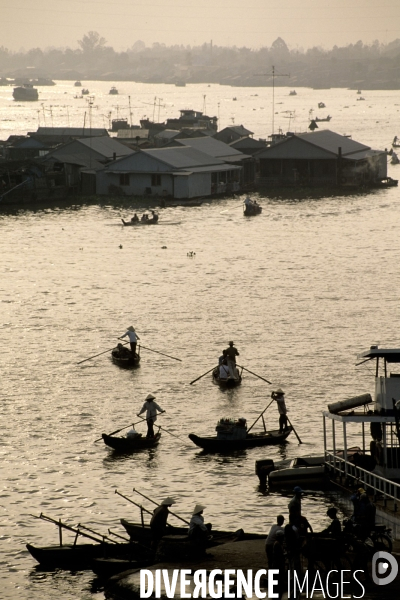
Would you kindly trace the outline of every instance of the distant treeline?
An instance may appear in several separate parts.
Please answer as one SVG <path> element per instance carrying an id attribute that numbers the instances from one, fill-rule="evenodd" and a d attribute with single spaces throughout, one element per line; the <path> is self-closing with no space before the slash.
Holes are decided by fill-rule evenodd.
<path id="1" fill-rule="evenodd" d="M 306 50 L 290 50 L 284 40 L 277 38 L 271 46 L 255 50 L 244 47 L 223 47 L 208 43 L 194 47 L 179 45 L 167 46 L 156 42 L 149 48 L 141 41 L 137 41 L 125 52 L 115 52 L 98 33 L 91 31 L 78 41 L 79 49 L 46 49 L 34 48 L 26 52 L 13 52 L 0 46 L 0 77 L 12 79 L 23 77 L 31 78 L 44 77 L 55 79 L 81 80 L 134 81 L 156 83 L 216 83 L 239 86 L 272 86 L 272 67 L 279 76 L 275 77 L 275 86 L 302 86 L 318 88 L 341 87 L 368 89 L 400 89 L 400 38 L 385 45 L 377 41 L 365 46 L 362 41 L 343 47 L 334 46 L 330 51 L 316 47 Z"/>

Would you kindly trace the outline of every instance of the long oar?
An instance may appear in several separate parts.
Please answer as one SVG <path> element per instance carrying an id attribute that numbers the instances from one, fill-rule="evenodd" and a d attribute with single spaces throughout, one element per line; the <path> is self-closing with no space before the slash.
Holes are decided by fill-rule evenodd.
<path id="1" fill-rule="evenodd" d="M 145 508 L 141 505 L 133 501 L 133 500 L 121 493 L 117 490 L 114 492 L 139 508 L 143 511 L 151 515 L 153 514 L 152 512 Z"/>
<path id="2" fill-rule="evenodd" d="M 252 374 L 266 382 L 271 385 L 273 384 L 268 380 L 261 376 L 240 365 L 236 365 L 248 372 Z"/>
<path id="3" fill-rule="evenodd" d="M 142 345 L 139 346 L 144 349 L 152 352 L 157 353 L 175 360 L 182 362 L 182 360 L 180 359 L 169 355 L 149 348 Z"/>
<path id="4" fill-rule="evenodd" d="M 177 435 L 172 433 L 168 430 L 160 426 L 156 425 L 156 427 L 160 430 L 161 430 L 178 439 L 183 443 L 188 446 L 189 446 L 186 441 Z M 142 421 L 146 421 L 147 423 L 147 419 L 142 419 Z M 190 447 L 192 447 L 191 444 Z"/>
<path id="5" fill-rule="evenodd" d="M 108 349 L 100 353 L 83 360 L 78 362 L 77 364 L 79 365 L 80 364 L 87 361 L 99 356 L 107 352 L 108 352 L 112 351 L 115 347 L 116 346 L 112 347 L 114 348 Z M 126 345 L 130 342 L 125 342 L 125 343 L 121 345 Z"/>
<path id="6" fill-rule="evenodd" d="M 190 382 L 190 386 L 191 385 L 206 375 L 212 371 L 216 368 L 218 367 L 213 367 L 205 373 L 198 377 L 194 380 Z"/>
<path id="7" fill-rule="evenodd" d="M 289 419 L 287 416 L 287 419 L 295 434 L 300 444 L 302 443 L 302 441 L 296 431 Z"/>
<path id="8" fill-rule="evenodd" d="M 156 502 L 142 493 L 137 490 L 134 487 L 132 491 L 137 493 L 157 506 L 160 504 Z M 178 515 L 170 510 L 169 509 L 169 513 L 182 521 L 189 526 L 190 522 L 183 518 Z"/>
<path id="9" fill-rule="evenodd" d="M 133 488 L 133 492 L 135 492 L 137 493 L 157 506 L 160 504 L 145 495 L 137 490 L 138 489 Z M 183 518 L 178 515 L 170 510 L 169 509 L 169 513 L 182 521 L 189 526 L 190 522 Z"/>
<path id="10" fill-rule="evenodd" d="M 251 426 L 247 431 L 248 434 L 250 431 L 254 426 L 267 410 L 271 405 L 274 401 L 273 399 L 268 405 L 261 413 L 254 422 Z"/>

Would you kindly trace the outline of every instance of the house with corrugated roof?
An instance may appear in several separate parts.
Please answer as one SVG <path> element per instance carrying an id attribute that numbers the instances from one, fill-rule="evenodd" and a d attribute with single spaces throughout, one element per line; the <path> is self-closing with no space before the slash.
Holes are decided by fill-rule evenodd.
<path id="1" fill-rule="evenodd" d="M 105 137 L 84 138 L 76 139 L 62 145 L 48 153 L 44 159 L 45 164 L 57 174 L 57 180 L 63 180 L 63 184 L 69 189 L 79 190 L 87 194 L 92 194 L 96 193 L 95 181 L 95 171 L 104 167 L 104 165 L 119 158 L 132 154 L 134 151 L 126 145 L 120 142 L 115 138 L 104 136 Z M 84 186 L 81 185 L 81 181 L 84 181 Z"/>
<path id="2" fill-rule="evenodd" d="M 97 194 L 106 195 L 113 193 L 130 196 L 143 196 L 170 197 L 178 199 L 186 199 L 207 196 L 214 194 L 232 191 L 239 189 L 241 166 L 229 163 L 190 146 L 181 145 L 176 147 L 141 150 L 131 155 L 112 162 L 96 173 L 96 182 Z"/>
<path id="3" fill-rule="evenodd" d="M 302 185 L 314 187 L 337 186 L 348 187 L 374 185 L 387 178 L 387 157 L 385 151 L 373 150 L 368 146 L 355 141 L 350 138 L 328 130 L 321 130 L 308 133 L 298 134 L 291 134 L 257 154 L 260 164 L 260 175 L 258 183 L 261 187 L 292 186 L 298 186 Z"/>
<path id="4" fill-rule="evenodd" d="M 235 126 L 234 125 L 226 127 L 213 135 L 214 138 L 228 144 L 232 142 L 244 137 L 249 137 L 253 135 L 253 132 L 249 130 L 242 125 Z"/>
<path id="5" fill-rule="evenodd" d="M 251 186 L 255 184 L 255 176 L 256 172 L 255 165 L 255 159 L 251 156 L 244 153 L 221 141 L 209 136 L 202 136 L 204 137 L 183 139 L 176 138 L 169 143 L 167 147 L 183 145 L 189 146 L 216 158 L 221 159 L 228 163 L 240 166 L 242 167 L 240 179 L 241 186 Z"/>

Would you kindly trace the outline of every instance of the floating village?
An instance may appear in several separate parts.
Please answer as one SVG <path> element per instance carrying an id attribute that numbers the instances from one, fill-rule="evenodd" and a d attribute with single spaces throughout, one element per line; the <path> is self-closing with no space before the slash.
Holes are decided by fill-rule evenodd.
<path id="1" fill-rule="evenodd" d="M 374 566 L 381 552 L 390 574 L 384 597 L 397 597 L 400 591 L 397 574 L 400 545 L 400 349 L 374 345 L 359 352 L 358 364 L 374 364 L 374 377 L 367 376 L 359 395 L 328 402 L 320 420 L 324 451 L 318 456 L 301 450 L 301 432 L 288 415 L 283 388 L 273 390 L 267 405 L 254 422 L 232 415 L 209 425 L 209 435 L 189 434 L 186 442 L 201 449 L 204 454 L 228 456 L 237 451 L 264 448 L 263 459 L 254 452 L 254 477 L 261 489 L 289 494 L 288 515 L 278 517 L 270 532 L 218 529 L 206 522 L 207 507 L 197 503 L 189 520 L 175 510 L 176 497 L 151 497 L 135 487 L 130 495 L 114 490 L 137 510 L 137 520 L 120 519 L 121 530 L 100 531 L 80 523 L 73 525 L 50 513 L 31 516 L 55 526 L 55 544 L 43 547 L 31 538 L 25 546 L 40 570 L 92 571 L 103 582 L 105 598 L 117 600 L 150 597 L 184 597 L 182 590 L 206 597 L 362 597 L 367 593 L 378 593 Z M 387 177 L 388 158 L 395 165 L 398 140 L 394 138 L 390 151 L 374 149 L 348 136 L 317 126 L 322 121 L 330 123 L 332 116 L 310 118 L 308 132 L 273 132 L 269 138 L 256 140 L 244 125 L 232 125 L 218 131 L 218 118 L 193 109 L 181 109 L 178 117 L 159 123 L 145 118 L 135 127 L 127 117 L 110 120 L 109 128 L 75 127 L 40 127 L 24 136 L 11 136 L 0 144 L 0 206 L 30 206 L 80 198 L 142 198 L 149 208 L 127 214 L 118 224 L 123 228 L 163 223 L 163 208 L 177 206 L 197 207 L 210 199 L 237 195 L 244 217 L 255 220 L 264 211 L 256 192 L 261 189 L 293 188 L 326 188 L 348 191 L 397 186 L 397 180 Z M 135 421 L 95 440 L 114 457 L 129 456 L 162 445 L 164 437 L 176 435 L 158 424 L 157 416 L 165 412 L 157 396 L 149 393 Z M 272 386 L 271 381 L 242 365 L 240 356 L 232 339 L 213 367 L 190 382 L 192 386 L 201 380 L 224 390 L 245 386 L 244 375 L 248 373 Z M 140 366 L 142 348 L 178 362 L 178 357 L 142 345 L 134 322 L 114 347 L 77 362 L 78 366 L 106 353 L 116 369 L 135 370 Z M 308 489 L 317 489 L 333 500 L 327 514 L 331 523 L 322 531 L 314 532 L 302 510 L 302 498 Z M 268 457 L 268 447 L 283 446 L 292 439 L 299 445 L 299 456 L 279 462 Z M 37 89 L 29 82 L 13 89 L 15 101 L 37 102 Z M 170 590 L 174 572 L 186 569 L 186 579 L 177 592 Z M 276 412 L 276 428 L 266 427 L 265 413 Z M 77 100 L 91 92 L 76 81 Z M 136 431 L 136 424 L 147 425 L 147 434 Z M 341 523 L 337 517 L 338 507 L 348 517 Z M 142 573 L 145 569 L 148 590 L 144 595 Z M 341 595 L 333 596 L 334 585 L 341 585 Z M 252 570 L 245 583 L 238 574 Z M 112 86 L 108 94 L 118 95 L 118 89 Z M 231 579 L 224 577 L 225 570 L 232 570 Z M 268 575 L 277 569 L 279 576 Z"/>

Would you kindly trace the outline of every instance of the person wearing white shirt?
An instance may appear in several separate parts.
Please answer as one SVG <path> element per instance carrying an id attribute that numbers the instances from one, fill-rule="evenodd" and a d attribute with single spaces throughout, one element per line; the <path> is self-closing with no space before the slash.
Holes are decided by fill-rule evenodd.
<path id="1" fill-rule="evenodd" d="M 130 342 L 130 346 L 133 353 L 133 354 L 137 354 L 136 353 L 137 340 L 140 339 L 135 330 L 133 326 L 129 326 L 125 334 L 122 335 L 120 339 L 124 338 L 124 337 L 128 336 Z"/>
<path id="2" fill-rule="evenodd" d="M 147 427 L 148 428 L 146 438 L 154 438 L 154 432 L 153 425 L 157 418 L 157 411 L 160 413 L 165 413 L 166 411 L 161 408 L 155 401 L 154 403 L 155 398 L 152 394 L 148 394 L 141 410 L 137 415 L 138 417 L 146 411 L 146 415 Z"/>

